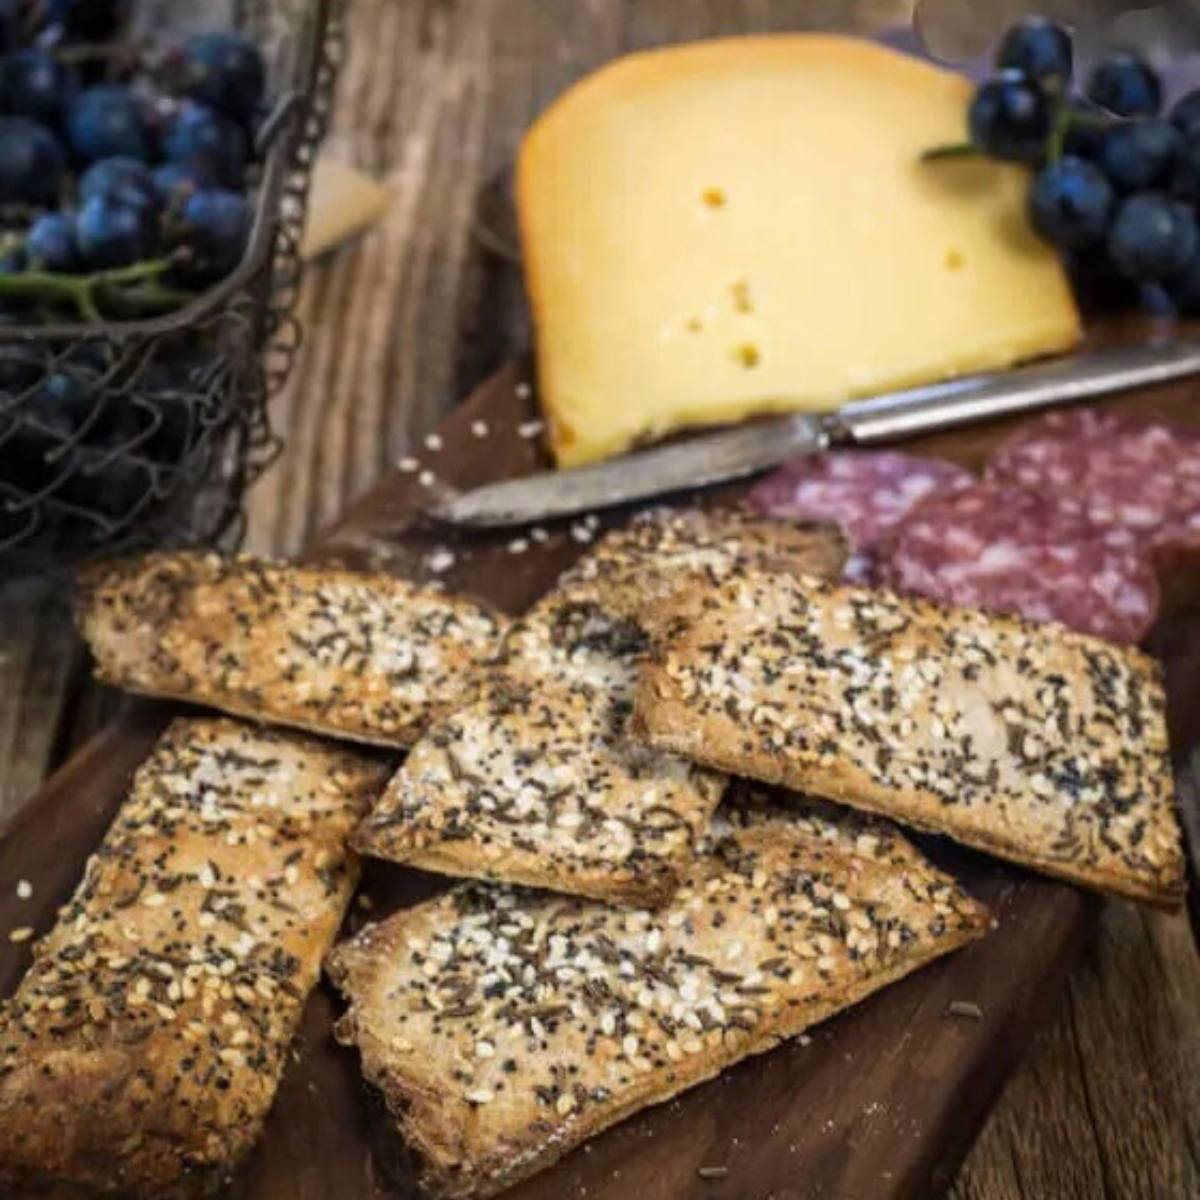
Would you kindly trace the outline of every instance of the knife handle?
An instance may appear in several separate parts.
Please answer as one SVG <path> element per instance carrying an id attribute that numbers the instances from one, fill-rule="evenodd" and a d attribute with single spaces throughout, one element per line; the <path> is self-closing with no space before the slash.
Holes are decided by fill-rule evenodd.
<path id="1" fill-rule="evenodd" d="M 847 404 L 831 419 L 836 425 L 836 440 L 862 445 L 892 441 L 1027 412 L 1053 405 L 1063 405 L 1122 390 L 1167 382 L 1200 371 L 1200 340 L 1188 339 L 1164 343 L 1143 344 L 1070 356 L 992 375 L 976 376 Z"/>

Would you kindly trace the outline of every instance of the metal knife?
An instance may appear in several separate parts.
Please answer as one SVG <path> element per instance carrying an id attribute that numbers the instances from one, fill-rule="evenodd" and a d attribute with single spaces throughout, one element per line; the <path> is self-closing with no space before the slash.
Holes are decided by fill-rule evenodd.
<path id="1" fill-rule="evenodd" d="M 799 414 L 755 421 L 582 468 L 543 472 L 458 493 L 446 492 L 432 498 L 425 512 L 438 521 L 467 527 L 505 527 L 569 516 L 669 493 L 743 478 L 801 456 L 817 454 L 834 446 L 869 446 L 1173 380 L 1200 371 L 1200 339 L 1184 339 L 1077 354 L 1007 371 L 890 393 L 847 404 L 832 414 Z"/>

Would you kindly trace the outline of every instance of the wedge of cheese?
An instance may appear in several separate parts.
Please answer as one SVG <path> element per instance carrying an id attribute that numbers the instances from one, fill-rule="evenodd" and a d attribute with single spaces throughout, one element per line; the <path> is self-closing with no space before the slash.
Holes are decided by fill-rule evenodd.
<path id="1" fill-rule="evenodd" d="M 1035 239 L 1024 218 L 1025 169 L 978 159 L 921 162 L 923 149 L 963 139 L 971 85 L 956 75 L 864 40 L 789 34 L 684 45 L 621 59 L 572 88 L 541 117 L 524 140 L 518 166 L 518 205 L 529 292 L 535 317 L 540 387 L 556 458 L 565 466 L 600 459 L 683 426 L 719 423 L 767 412 L 834 408 L 848 398 L 1008 364 L 1071 347 L 1080 335 L 1078 314 L 1057 256 Z"/>

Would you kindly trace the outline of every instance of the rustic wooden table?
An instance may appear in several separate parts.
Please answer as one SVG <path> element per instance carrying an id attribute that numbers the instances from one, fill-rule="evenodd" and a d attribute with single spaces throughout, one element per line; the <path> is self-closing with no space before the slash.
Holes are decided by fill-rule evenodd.
<path id="1" fill-rule="evenodd" d="M 286 453 L 252 495 L 247 542 L 253 550 L 289 554 L 405 453 L 464 391 L 529 342 L 505 194 L 506 171 L 523 126 L 569 81 L 626 49 L 718 33 L 810 28 L 875 28 L 911 17 L 904 0 L 353 0 L 350 41 L 330 152 L 381 176 L 393 191 L 389 217 L 358 245 L 346 247 L 311 272 L 302 304 L 309 335 L 289 390 L 276 402 L 275 421 L 288 440 Z M 1200 963 L 1185 920 L 1108 903 L 1088 954 L 1009 1087 L 951 1191 L 956 1200 L 1170 1200 L 1200 1196 Z M 88 683 L 86 661 L 70 627 L 61 587 L 27 583 L 0 589 L 0 820 L 15 809 L 119 701 Z M 922 13 L 931 37 L 945 48 L 980 49 L 990 31 L 964 21 L 965 0 L 927 0 Z M 1000 26 L 1017 4 L 993 4 L 987 11 L 991 29 Z M 1054 13 L 1079 11 L 1080 4 L 1043 3 Z"/>

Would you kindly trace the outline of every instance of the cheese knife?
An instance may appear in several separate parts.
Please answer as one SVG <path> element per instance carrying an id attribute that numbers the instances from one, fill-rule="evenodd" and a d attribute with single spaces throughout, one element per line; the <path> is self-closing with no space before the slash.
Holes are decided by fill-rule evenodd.
<path id="1" fill-rule="evenodd" d="M 574 515 L 670 493 L 745 478 L 789 460 L 836 447 L 872 446 L 1174 380 L 1200 371 L 1200 339 L 1180 339 L 1077 354 L 989 375 L 981 375 L 885 394 L 846 404 L 837 413 L 789 415 L 750 422 L 580 468 L 541 472 L 463 492 L 446 491 L 433 496 L 425 509 L 427 516 L 452 525 L 478 528 L 515 526 Z"/>

